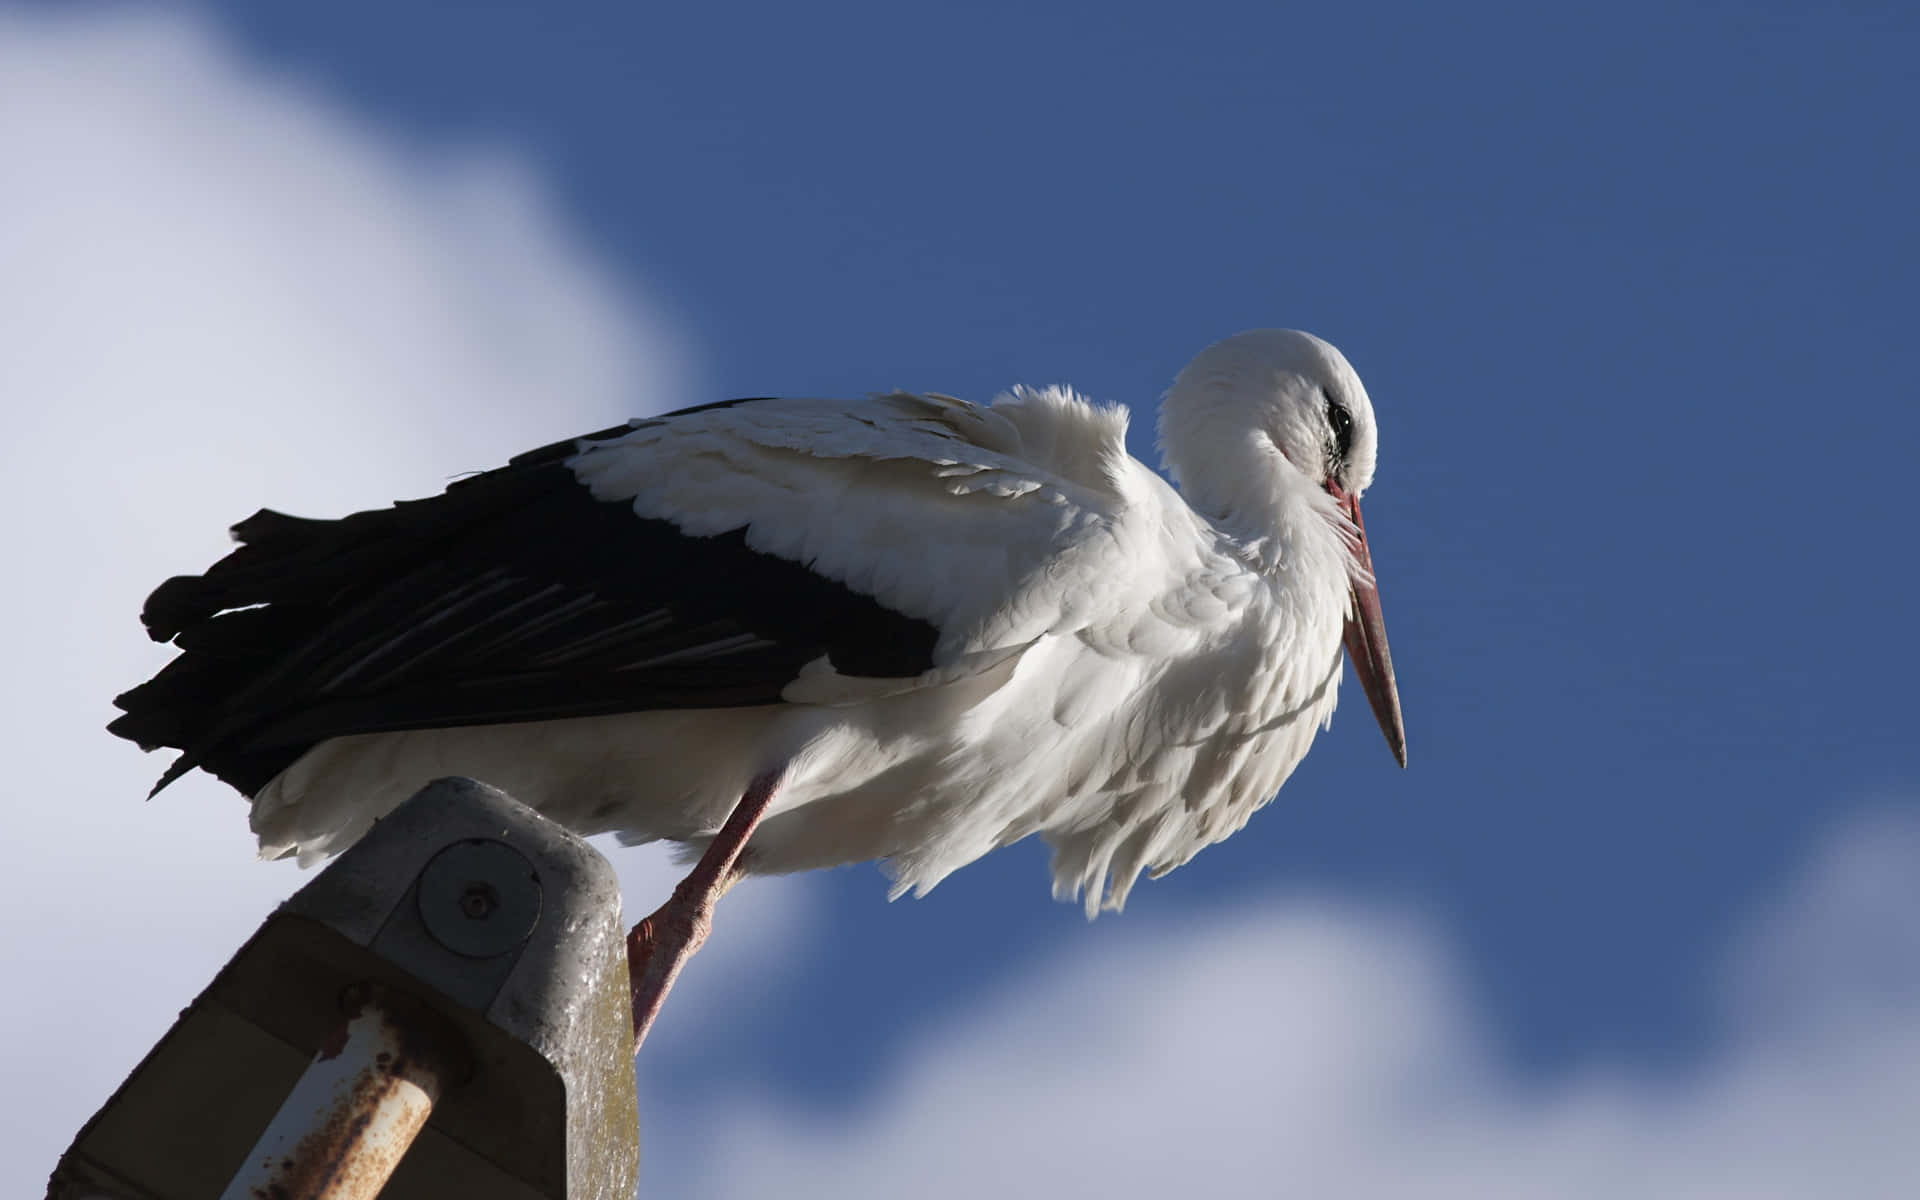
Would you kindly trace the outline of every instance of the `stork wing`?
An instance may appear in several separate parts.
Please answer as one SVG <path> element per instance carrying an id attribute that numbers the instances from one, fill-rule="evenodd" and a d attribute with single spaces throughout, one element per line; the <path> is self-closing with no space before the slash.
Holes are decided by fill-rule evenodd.
<path id="1" fill-rule="evenodd" d="M 856 404 L 835 400 L 791 400 L 715 407 L 661 421 L 639 422 L 628 435 L 592 445 L 570 461 L 575 472 L 599 500 L 629 504 L 639 516 L 666 520 L 692 536 L 714 536 L 744 527 L 747 547 L 806 567 L 903 614 L 929 621 L 941 631 L 934 661 L 945 665 L 974 652 L 1016 645 L 1075 622 L 1084 610 L 1126 581 L 1112 536 L 1148 492 L 1168 493 L 1163 483 L 1125 453 L 1126 410 L 1095 407 L 1061 389 L 1012 392 L 988 408 L 937 395 L 890 394 Z"/>
<path id="2" fill-rule="evenodd" d="M 441 496 L 326 522 L 263 511 L 234 528 L 241 546 L 202 575 L 168 580 L 151 597 L 142 616 L 156 640 L 174 640 L 183 653 L 151 681 L 117 699 L 125 714 L 109 728 L 144 745 L 184 750 L 160 786 L 199 764 L 251 795 L 318 741 L 351 733 L 586 716 L 645 709 L 846 701 L 964 670 L 1111 605 L 1129 489 L 1160 482 L 1124 455 L 1124 416 L 1056 393 L 1020 393 L 989 409 L 935 396 L 894 395 L 863 401 L 758 400 L 697 408 L 551 445 L 452 486 Z"/>

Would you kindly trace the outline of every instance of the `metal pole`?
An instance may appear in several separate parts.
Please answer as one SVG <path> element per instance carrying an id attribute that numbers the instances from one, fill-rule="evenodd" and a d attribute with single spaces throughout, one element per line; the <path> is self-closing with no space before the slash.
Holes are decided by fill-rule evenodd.
<path id="1" fill-rule="evenodd" d="M 348 1006 L 350 1015 L 318 1051 L 221 1196 L 221 1200 L 374 1200 L 395 1170 L 445 1088 L 456 1080 L 461 1053 L 430 1026 L 422 1029 L 421 1014 L 393 995 L 358 987 Z"/>

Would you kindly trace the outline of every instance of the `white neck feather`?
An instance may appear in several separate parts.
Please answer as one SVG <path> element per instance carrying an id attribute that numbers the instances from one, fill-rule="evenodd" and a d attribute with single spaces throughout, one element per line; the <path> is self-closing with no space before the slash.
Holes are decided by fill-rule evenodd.
<path id="1" fill-rule="evenodd" d="M 1180 489 L 1185 501 L 1259 571 L 1285 586 L 1275 588 L 1302 615 L 1315 620 L 1346 612 L 1347 582 L 1358 567 L 1341 529 L 1344 520 L 1333 498 L 1288 459 L 1262 419 L 1266 406 L 1223 380 L 1219 386 L 1180 386 L 1164 398 L 1158 428 L 1163 465 Z"/>

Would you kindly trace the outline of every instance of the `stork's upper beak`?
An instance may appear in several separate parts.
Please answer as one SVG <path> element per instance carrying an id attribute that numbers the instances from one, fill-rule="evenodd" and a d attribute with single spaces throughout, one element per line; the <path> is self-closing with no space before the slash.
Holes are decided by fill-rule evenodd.
<path id="1" fill-rule="evenodd" d="M 1326 487 L 1350 519 L 1357 534 L 1355 550 L 1370 582 L 1353 584 L 1349 613 L 1344 632 L 1344 645 L 1379 724 L 1400 767 L 1407 766 L 1405 730 L 1367 538 L 1358 499 L 1331 482 Z"/>

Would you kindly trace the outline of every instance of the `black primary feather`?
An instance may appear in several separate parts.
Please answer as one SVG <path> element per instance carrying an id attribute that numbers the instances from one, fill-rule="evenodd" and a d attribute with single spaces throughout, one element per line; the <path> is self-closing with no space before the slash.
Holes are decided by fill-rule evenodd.
<path id="1" fill-rule="evenodd" d="M 597 502 L 564 463 L 587 444 L 629 432 L 624 425 L 519 455 L 506 467 L 458 481 L 439 496 L 333 520 L 304 519 L 263 510 L 233 528 L 240 546 L 201 575 L 171 578 L 154 591 L 141 615 L 151 635 L 182 650 L 155 678 L 116 698 L 124 713 L 108 729 L 149 749 L 170 745 L 183 751 L 154 791 L 198 765 L 251 796 L 318 742 L 349 734 L 589 716 L 654 709 L 771 705 L 804 664 L 825 654 L 844 675 L 909 678 L 931 668 L 938 630 L 796 563 L 748 548 L 745 526 L 713 537 L 689 537 L 668 521 L 638 517 L 627 502 Z"/>

